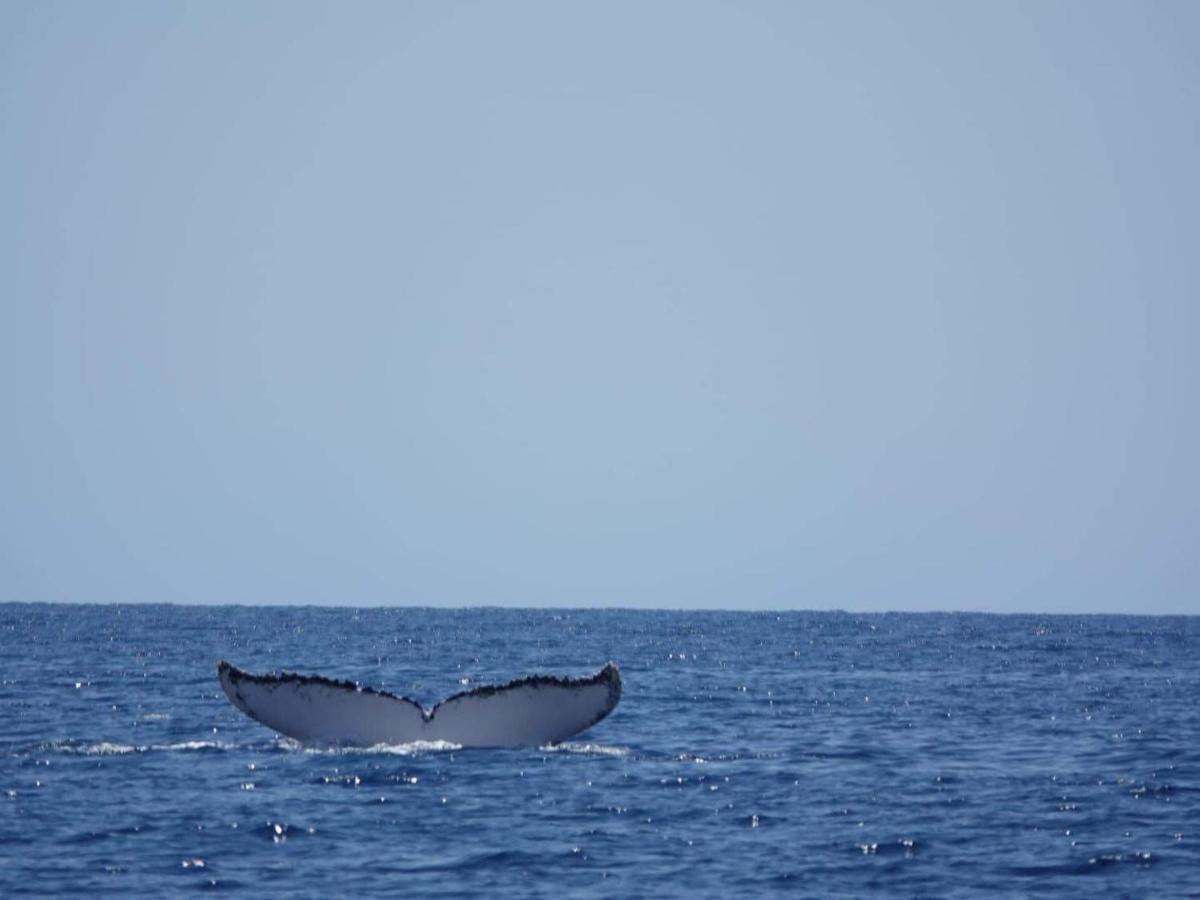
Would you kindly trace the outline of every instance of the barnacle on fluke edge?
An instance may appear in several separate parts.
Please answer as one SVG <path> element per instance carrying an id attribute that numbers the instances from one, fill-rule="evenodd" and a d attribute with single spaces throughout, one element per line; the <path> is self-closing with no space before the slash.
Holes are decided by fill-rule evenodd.
<path id="1" fill-rule="evenodd" d="M 464 746 L 521 746 L 559 743 L 597 724 L 617 706 L 623 690 L 619 668 L 611 661 L 591 677 L 575 678 L 535 674 L 500 685 L 483 685 L 452 695 L 428 710 L 409 698 L 351 682 L 298 673 L 252 674 L 222 660 L 216 669 L 223 688 L 230 701 L 246 715 L 287 736 L 308 743 L 361 746 L 443 741 Z"/>

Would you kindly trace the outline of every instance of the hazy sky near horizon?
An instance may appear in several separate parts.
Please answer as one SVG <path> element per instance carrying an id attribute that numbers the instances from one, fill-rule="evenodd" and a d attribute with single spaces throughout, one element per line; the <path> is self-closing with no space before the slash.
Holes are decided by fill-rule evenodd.
<path id="1" fill-rule="evenodd" d="M 1189 2 L 770 3 L 0 2 L 0 600 L 684 606 L 1200 613 L 1200 427 L 1197 423 L 1200 248 L 1200 4 Z"/>

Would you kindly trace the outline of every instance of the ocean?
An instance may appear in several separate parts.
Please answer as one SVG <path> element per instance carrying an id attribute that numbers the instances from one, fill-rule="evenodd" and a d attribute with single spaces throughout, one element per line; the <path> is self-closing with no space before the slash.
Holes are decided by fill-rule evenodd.
<path id="1" fill-rule="evenodd" d="M 785 894 L 800 896 L 1200 896 L 1200 617 L 477 609 L 6 605 L 0 612 L 0 895 L 161 897 L 209 890 L 253 897 L 702 896 Z M 221 658 L 252 671 L 293 670 L 353 680 L 431 703 L 467 687 L 542 672 L 586 676 L 613 659 L 625 679 L 621 705 L 593 729 L 560 746 L 508 750 L 396 747 L 308 750 L 240 714 L 222 694 L 214 669 Z"/>

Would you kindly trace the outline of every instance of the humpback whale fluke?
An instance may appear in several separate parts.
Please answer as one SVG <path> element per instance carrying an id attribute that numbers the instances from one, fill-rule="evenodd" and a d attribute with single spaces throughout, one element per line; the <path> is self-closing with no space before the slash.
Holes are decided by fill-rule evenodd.
<path id="1" fill-rule="evenodd" d="M 250 717 L 287 736 L 308 743 L 354 746 L 443 741 L 467 747 L 505 747 L 559 743 L 591 727 L 607 716 L 619 703 L 623 684 L 617 666 L 611 661 L 594 675 L 579 679 L 536 674 L 501 685 L 483 685 L 455 694 L 427 710 L 414 700 L 350 682 L 294 673 L 250 674 L 223 660 L 216 666 L 221 685 L 233 705 Z"/>

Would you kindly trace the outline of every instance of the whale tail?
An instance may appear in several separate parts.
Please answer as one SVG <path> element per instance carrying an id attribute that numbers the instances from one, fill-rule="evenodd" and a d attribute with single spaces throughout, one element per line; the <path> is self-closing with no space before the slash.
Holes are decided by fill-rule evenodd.
<path id="1" fill-rule="evenodd" d="M 216 669 L 225 694 L 238 710 L 284 735 L 304 742 L 349 746 L 444 741 L 467 747 L 540 745 L 559 743 L 589 728 L 608 716 L 620 701 L 623 682 L 617 664 L 610 662 L 592 676 L 579 679 L 537 674 L 499 685 L 483 685 L 455 694 L 427 710 L 409 698 L 349 682 L 295 673 L 252 675 L 223 660 Z"/>

